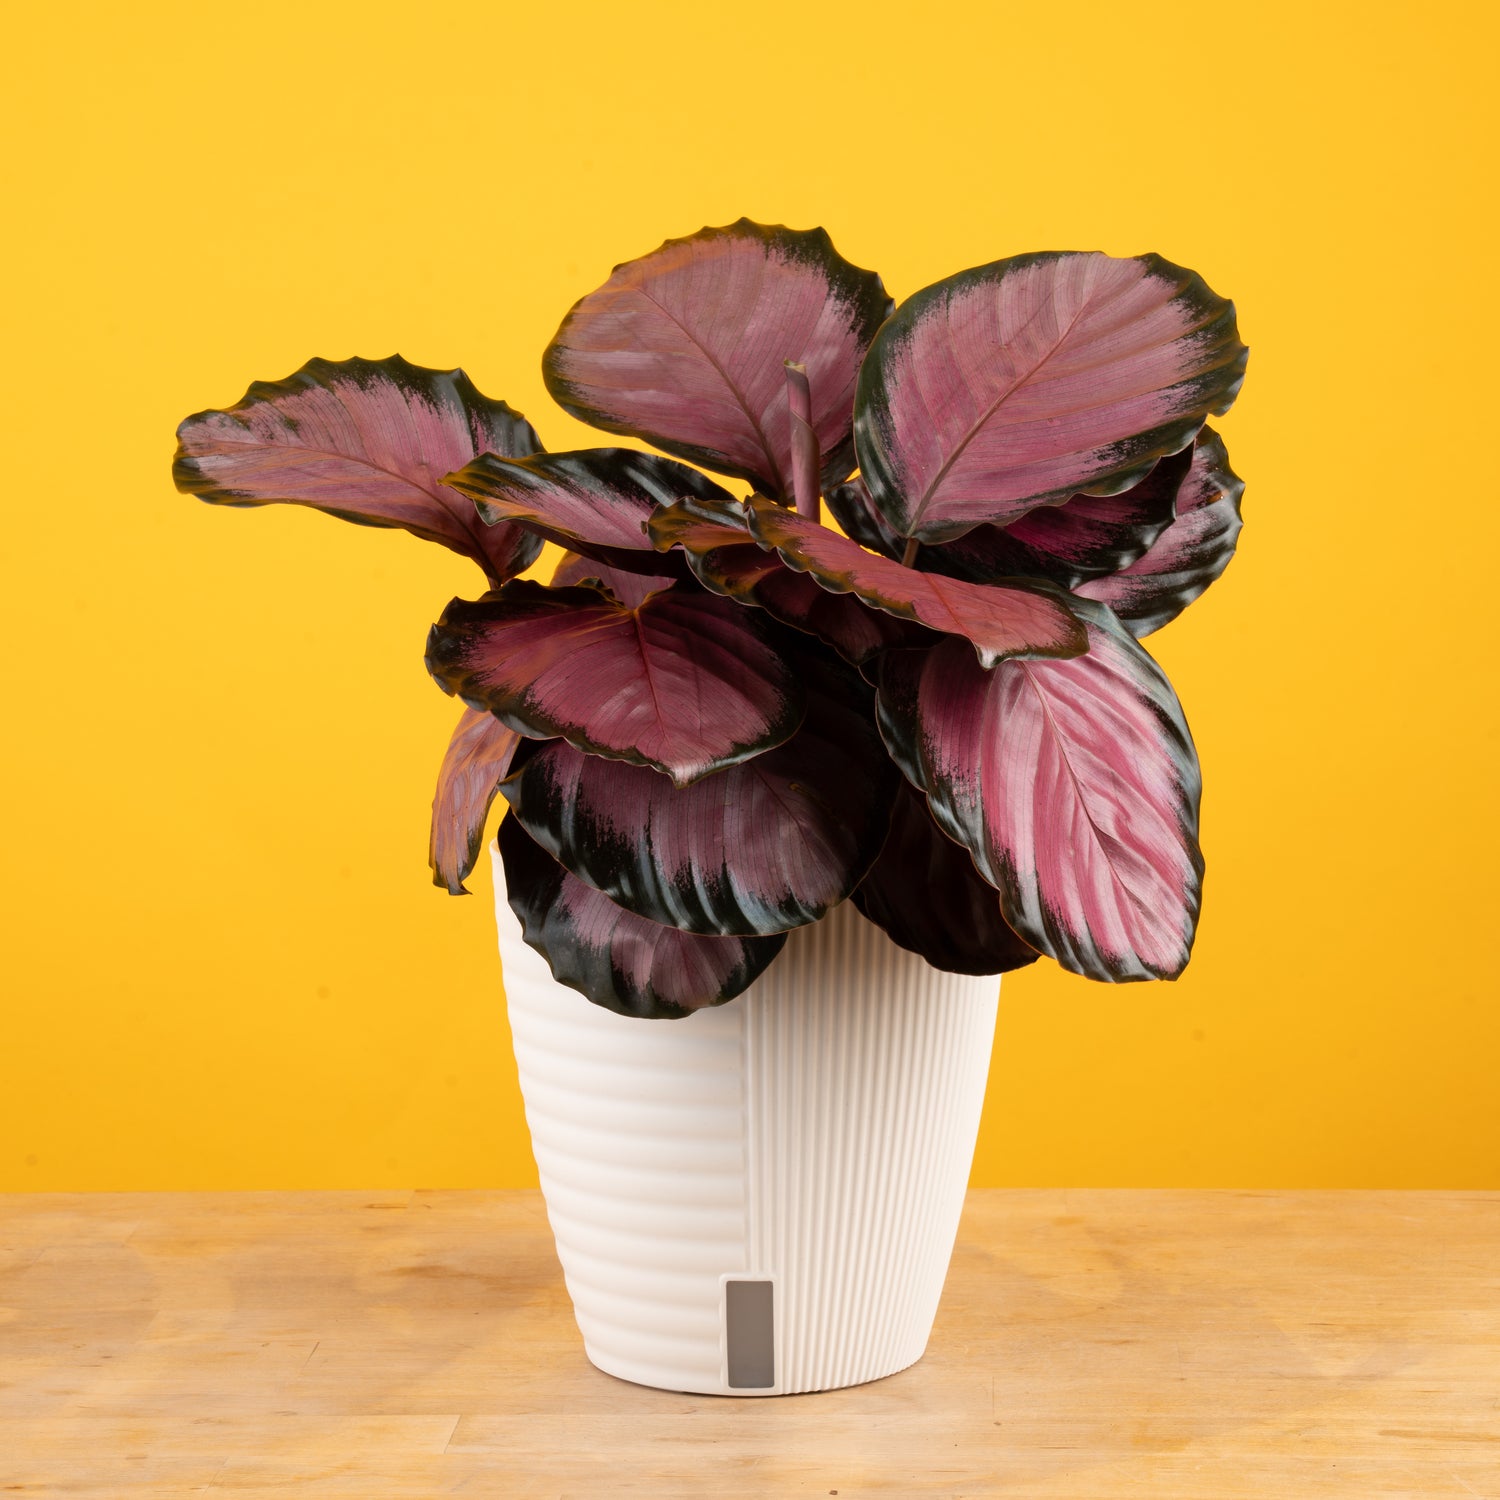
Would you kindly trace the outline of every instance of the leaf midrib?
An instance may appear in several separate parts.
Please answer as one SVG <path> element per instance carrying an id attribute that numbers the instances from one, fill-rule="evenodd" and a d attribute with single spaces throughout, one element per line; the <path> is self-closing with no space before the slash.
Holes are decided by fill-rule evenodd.
<path id="1" fill-rule="evenodd" d="M 1132 289 L 1132 285 L 1117 289 L 1101 302 L 1091 298 L 1083 303 L 1051 349 L 1024 374 L 1013 381 L 974 422 L 945 460 L 926 488 L 911 516 L 906 535 L 909 539 L 924 516 L 940 484 L 966 449 L 1005 401 L 1025 386 L 1032 383 L 1037 373 L 1060 351 L 1079 320 L 1091 309 L 1096 310 L 1118 300 Z M 1011 335 L 1012 340 L 1041 315 L 1042 309 L 1038 308 L 1031 318 Z M 1178 332 L 1179 339 L 1204 325 L 1201 321 Z M 1169 305 L 1181 294 L 1183 283 L 1178 283 L 1165 305 Z M 1113 403 L 1107 401 L 1095 404 L 1099 408 Z M 1107 360 L 1098 363 L 1106 364 L 1114 362 Z"/>
<path id="2" fill-rule="evenodd" d="M 686 339 L 703 354 L 718 374 L 751 424 L 757 441 L 767 461 L 769 475 L 780 488 L 782 477 L 768 439 L 759 420 L 749 404 L 747 395 L 743 392 L 707 345 L 642 285 L 638 290 L 640 295 L 676 326 Z"/>
<path id="3" fill-rule="evenodd" d="M 1008 399 L 1031 380 L 1063 346 L 1079 320 L 1093 304 L 1091 299 L 1081 306 L 1047 353 L 1022 375 L 1018 377 L 985 408 L 954 447 L 924 491 L 922 496 L 912 513 L 907 534 L 908 538 L 915 532 L 942 481 L 980 431 Z M 1030 320 L 1013 334 L 1012 338 L 1024 332 L 1029 323 L 1040 317 L 1042 309 L 1038 308 Z"/>
<path id="4" fill-rule="evenodd" d="M 1126 895 L 1149 927 L 1152 913 L 1119 871 L 1114 861 L 1110 858 L 1103 834 L 1093 817 L 1082 784 L 1067 752 L 1067 739 L 1051 712 L 1046 696 L 1027 662 L 1017 661 L 1038 702 L 1049 733 L 1057 748 L 1100 855 L 1110 870 L 1114 886 Z"/>
<path id="5" fill-rule="evenodd" d="M 327 450 L 301 445 L 268 444 L 260 439 L 239 444 L 221 438 L 225 445 L 263 451 L 269 446 L 286 453 L 304 454 L 315 459 L 331 459 L 349 462 L 394 479 L 435 501 L 463 532 L 477 543 L 484 533 L 473 531 L 466 523 L 466 518 L 456 503 L 451 502 L 447 486 L 439 484 L 438 488 L 431 489 L 401 471 L 388 468 L 367 457 L 334 450 Z M 474 519 L 484 526 L 475 506 Z M 201 456 L 193 455 L 195 461 L 201 462 Z"/>

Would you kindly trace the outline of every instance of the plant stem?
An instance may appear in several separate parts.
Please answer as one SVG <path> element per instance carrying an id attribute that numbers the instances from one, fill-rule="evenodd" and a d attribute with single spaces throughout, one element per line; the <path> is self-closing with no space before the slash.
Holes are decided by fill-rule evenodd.
<path id="1" fill-rule="evenodd" d="M 784 361 L 790 415 L 793 492 L 797 513 L 814 521 L 820 521 L 820 492 L 819 473 L 821 457 L 818 441 L 812 425 L 811 393 L 805 365 L 790 361 Z"/>
<path id="2" fill-rule="evenodd" d="M 920 542 L 915 538 L 910 538 L 907 543 L 901 560 L 903 565 L 909 567 L 913 565 L 919 550 Z"/>

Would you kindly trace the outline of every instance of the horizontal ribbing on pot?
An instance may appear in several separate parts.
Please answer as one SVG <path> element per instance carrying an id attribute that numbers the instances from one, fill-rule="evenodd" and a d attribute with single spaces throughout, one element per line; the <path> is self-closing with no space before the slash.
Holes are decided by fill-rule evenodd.
<path id="1" fill-rule="evenodd" d="M 775 1383 L 757 1395 L 826 1389 L 892 1374 L 920 1357 L 931 1328 L 955 1236 L 982 1105 L 996 1012 L 998 980 L 941 973 L 896 946 L 846 902 L 815 926 L 796 930 L 771 968 L 739 999 L 675 1022 L 616 1017 L 553 980 L 543 958 L 523 942 L 496 857 L 497 914 L 505 985 L 522 1091 L 549 1218 L 587 1353 L 601 1369 L 641 1383 L 697 1393 L 751 1394 L 728 1386 L 724 1278 L 765 1276 L 773 1282 Z"/>
<path id="2" fill-rule="evenodd" d="M 721 1276 L 745 1267 L 746 1223 L 742 1018 L 726 1008 L 676 1023 L 615 1016 L 554 980 L 542 956 L 528 946 L 504 895 L 503 870 L 496 857 L 497 920 L 508 1011 L 532 1146 L 564 1276 L 587 1352 L 595 1365 L 628 1380 L 680 1390 L 715 1391 L 722 1389 Z"/>

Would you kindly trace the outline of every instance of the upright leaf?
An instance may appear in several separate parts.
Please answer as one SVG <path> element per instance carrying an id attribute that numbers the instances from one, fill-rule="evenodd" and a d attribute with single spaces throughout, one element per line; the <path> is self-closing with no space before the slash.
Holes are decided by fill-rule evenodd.
<path id="1" fill-rule="evenodd" d="M 310 361 L 286 380 L 254 384 L 235 407 L 198 413 L 181 423 L 173 476 L 179 489 L 214 503 L 243 507 L 280 503 L 305 505 L 362 525 L 401 528 L 472 558 L 496 584 L 524 570 L 540 554 L 540 540 L 516 526 L 485 526 L 471 502 L 444 484 L 443 477 L 484 451 L 519 457 L 542 447 L 530 423 L 504 403 L 482 396 L 462 370 L 428 370 L 395 356 L 384 360 Z"/>
<path id="2" fill-rule="evenodd" d="M 653 767 L 683 785 L 786 741 L 802 722 L 805 701 L 792 669 L 773 644 L 762 616 L 714 595 L 675 589 L 652 594 L 633 609 L 587 587 L 550 588 L 519 580 L 475 603 L 454 599 L 428 637 L 427 666 L 440 685 L 475 708 L 487 710 L 533 739 L 562 737 L 586 752 Z"/>
<path id="3" fill-rule="evenodd" d="M 808 700 L 807 716 L 798 732 L 783 745 L 680 789 L 653 770 L 587 755 L 560 739 L 538 746 L 502 788 L 515 818 L 570 872 L 638 915 L 695 933 L 748 935 L 779 932 L 815 921 L 850 893 L 874 860 L 885 838 L 890 800 L 901 781 L 881 742 L 873 717 L 873 695 L 863 680 L 836 659 L 809 644 L 796 654 Z"/>
<path id="4" fill-rule="evenodd" d="M 1152 255 L 1119 260 L 1099 253 L 1046 253 L 1013 257 L 961 273 L 915 294 L 883 325 L 861 369 L 855 426 L 860 472 L 877 507 L 896 534 L 928 543 L 951 541 L 979 523 L 1008 525 L 1038 505 L 1061 503 L 1077 493 L 1114 494 L 1138 482 L 1158 459 L 1186 448 L 1209 413 L 1227 410 L 1242 381 L 1247 351 L 1237 337 L 1233 305 L 1215 295 L 1197 275 Z"/>
<path id="5" fill-rule="evenodd" d="M 998 889 L 1005 920 L 1026 942 L 1087 977 L 1118 981 L 1177 976 L 1188 960 L 1198 914 L 1203 866 L 1196 839 L 1200 781 L 1196 755 L 1175 694 L 1159 668 L 1106 608 L 1079 601 L 1089 636 L 1089 653 L 1066 661 L 1011 661 L 985 673 L 959 641 L 945 641 L 926 653 L 900 652 L 883 657 L 878 706 L 882 732 L 898 764 L 925 791 L 940 825 L 968 848 L 983 876 Z"/>
<path id="6" fill-rule="evenodd" d="M 772 497 L 790 498 L 793 492 L 793 426 L 786 385 L 785 362 L 804 365 L 811 393 L 811 426 L 823 457 L 824 484 L 837 483 L 852 470 L 851 414 L 859 361 L 892 305 L 876 275 L 856 268 L 837 254 L 825 230 L 798 231 L 741 220 L 724 228 L 708 228 L 616 268 L 608 281 L 573 307 L 543 358 L 548 391 L 572 414 L 607 431 L 632 435 L 711 469 L 744 478 Z"/>
<path id="7" fill-rule="evenodd" d="M 733 498 L 694 469 L 670 459 L 618 448 L 584 450 L 509 460 L 491 454 L 481 455 L 445 482 L 475 501 L 485 522 L 517 524 L 550 541 L 625 571 L 660 572 L 671 565 L 655 551 L 645 526 L 657 508 L 689 497 L 705 505 L 735 505 Z"/>
<path id="8" fill-rule="evenodd" d="M 582 992 L 595 1003 L 626 1016 L 674 1019 L 726 1001 L 743 992 L 769 965 L 786 941 L 785 933 L 756 937 L 696 935 L 654 923 L 623 909 L 564 869 L 533 840 L 513 817 L 502 819 L 498 840 L 504 866 L 509 903 L 521 922 L 525 940 L 544 955 L 557 981 Z"/>
<path id="9" fill-rule="evenodd" d="M 1195 448 L 1192 467 L 1178 495 L 1176 518 L 1143 555 L 1115 574 L 1080 584 L 1079 593 L 1109 605 L 1138 638 L 1147 635 L 1172 620 L 1222 574 L 1234 554 L 1241 525 L 1240 507 L 1244 484 L 1229 466 L 1227 451 L 1219 435 L 1206 427 Z"/>
<path id="10" fill-rule="evenodd" d="M 455 895 L 468 893 L 463 883 L 473 870 L 481 850 L 488 811 L 503 779 L 509 774 L 511 762 L 522 737 L 491 714 L 466 708 L 451 738 L 440 770 L 432 811 L 429 857 L 435 884 Z"/>
<path id="11" fill-rule="evenodd" d="M 902 780 L 893 803 L 889 835 L 878 859 L 851 897 L 860 911 L 902 947 L 917 953 L 936 969 L 977 975 L 1002 974 L 1035 962 L 1040 954 L 1022 941 L 1005 922 L 996 890 L 980 876 L 968 851 L 938 828 L 921 793 Z"/>
<path id="12" fill-rule="evenodd" d="M 831 592 L 852 593 L 872 607 L 969 641 L 984 667 L 1016 655 L 1070 656 L 1085 649 L 1083 629 L 1060 594 L 1048 585 L 1018 582 L 1006 587 L 986 586 L 926 574 L 860 547 L 855 541 L 759 497 L 750 502 L 750 527 L 762 544 L 776 549 L 784 560 Z"/>

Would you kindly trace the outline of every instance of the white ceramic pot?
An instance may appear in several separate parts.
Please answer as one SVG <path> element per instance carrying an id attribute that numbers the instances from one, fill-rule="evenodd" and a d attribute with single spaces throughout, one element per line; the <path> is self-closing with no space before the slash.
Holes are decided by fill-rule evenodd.
<path id="1" fill-rule="evenodd" d="M 920 1359 L 930 1334 L 955 1239 L 977 1135 L 997 1011 L 999 980 L 942 973 L 894 944 L 847 901 L 820 923 L 794 932 L 768 971 L 739 998 L 680 1020 L 641 1020 L 616 1016 L 555 981 L 508 905 L 499 851 L 493 851 L 504 982 L 522 1093 L 548 1215 L 588 1358 L 607 1373 L 656 1388 L 725 1395 L 774 1395 L 844 1387 L 892 1374 Z"/>

